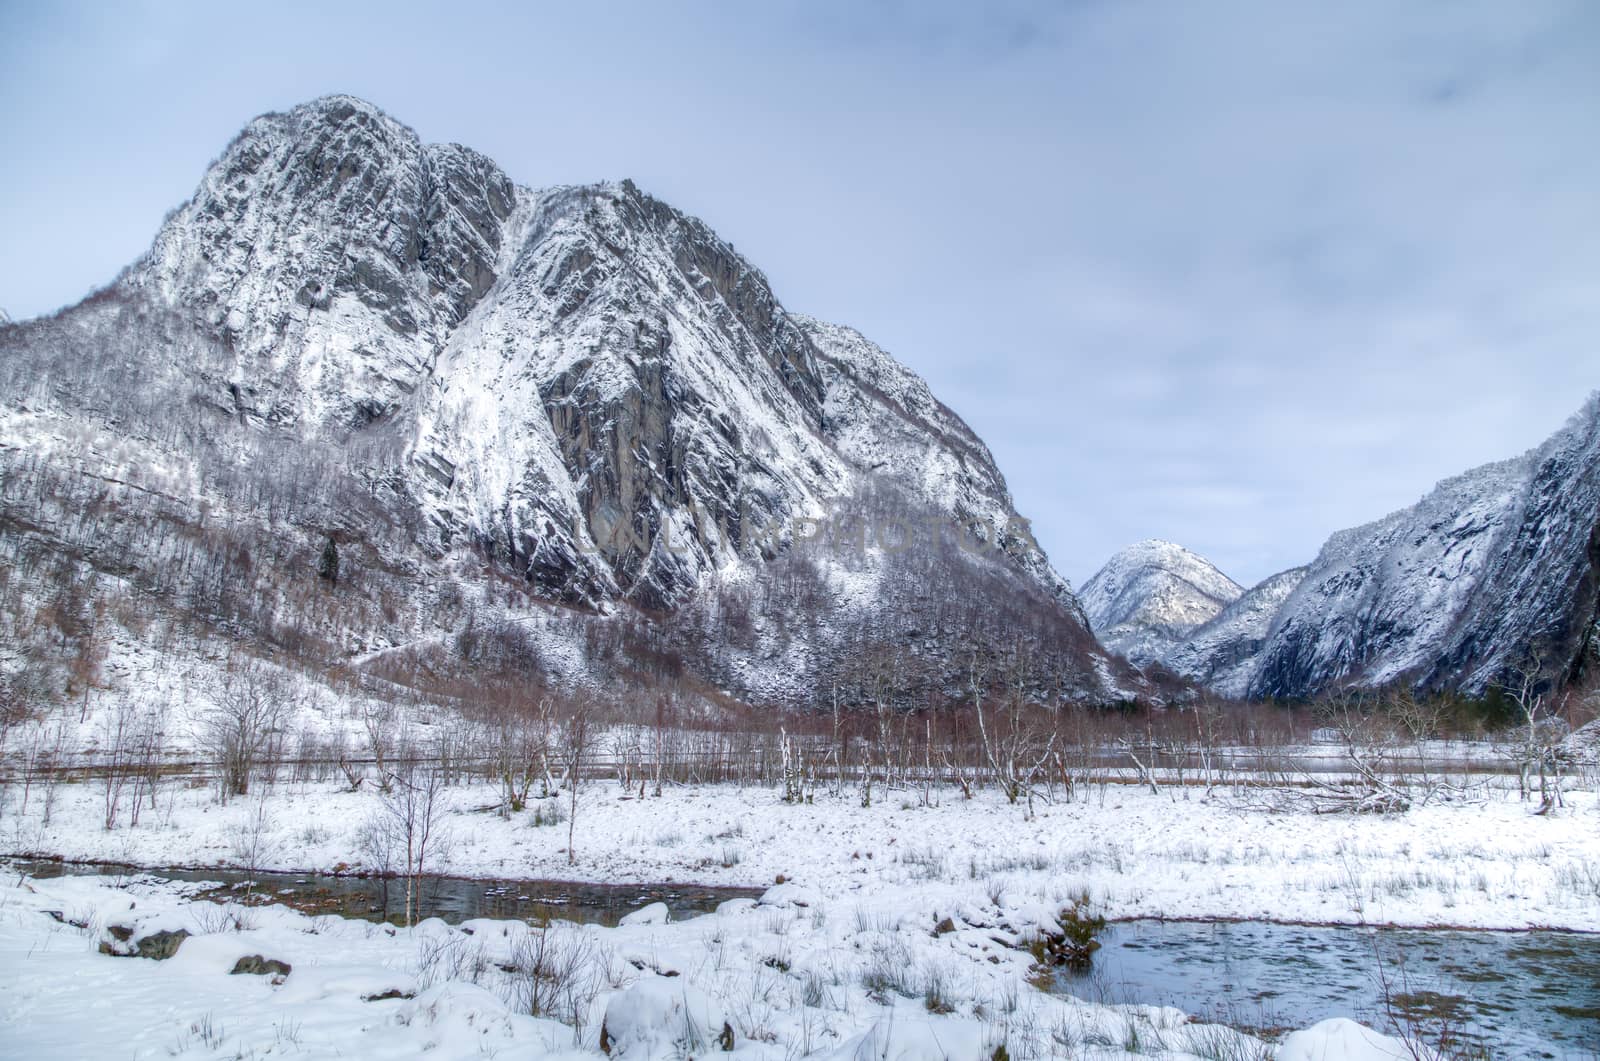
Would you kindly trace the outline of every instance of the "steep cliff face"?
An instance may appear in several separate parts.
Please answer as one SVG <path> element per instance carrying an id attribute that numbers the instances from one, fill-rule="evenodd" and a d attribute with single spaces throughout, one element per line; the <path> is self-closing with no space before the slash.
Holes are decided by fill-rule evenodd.
<path id="1" fill-rule="evenodd" d="M 794 319 L 816 346 L 824 382 L 823 433 L 861 478 L 889 480 L 917 500 L 921 509 L 940 520 L 937 526 L 879 527 L 885 537 L 897 542 L 919 535 L 959 535 L 959 542 L 975 551 L 1001 554 L 1085 626 L 1088 622 L 1069 585 L 1055 572 L 1032 536 L 1029 522 L 1016 511 L 1004 479 L 988 448 L 969 426 L 932 394 L 924 381 L 853 329 L 798 316 Z"/>
<path id="2" fill-rule="evenodd" d="M 1271 578 L 1160 657 L 1177 671 L 1232 696 L 1305 698 L 1348 687 L 1367 688 L 1398 683 L 1423 691 L 1458 690 L 1476 695 L 1520 668 L 1561 683 L 1593 664 L 1592 637 L 1600 588 L 1600 396 L 1595 396 L 1546 444 L 1519 458 L 1482 467 L 1441 483 L 1415 506 L 1332 536 L 1310 566 Z"/>
<path id="3" fill-rule="evenodd" d="M 1083 587 L 1080 597 L 1092 627 L 1101 642 L 1140 666 L 1163 659 L 1194 629 L 1211 620 L 1241 596 L 1242 588 L 1202 557 L 1172 542 L 1150 540 L 1128 547 L 1112 557 Z"/>
<path id="4" fill-rule="evenodd" d="M 337 442 L 357 431 L 392 425 L 419 469 L 414 491 L 446 542 L 463 533 L 488 543 L 553 595 L 595 604 L 620 593 L 654 608 L 674 604 L 720 560 L 772 549 L 784 518 L 845 487 L 845 471 L 819 434 L 822 385 L 809 341 L 783 313 L 763 276 L 704 226 L 624 184 L 534 192 L 516 187 L 490 160 L 457 145 L 423 145 L 412 131 L 359 99 L 332 97 L 253 121 L 210 169 L 195 196 L 166 222 L 150 254 L 124 274 L 121 287 L 150 295 L 215 329 L 230 357 L 198 368 L 209 401 L 249 418 Z"/>
<path id="5" fill-rule="evenodd" d="M 1512 668 L 1537 669 L 1552 679 L 1574 678 L 1593 661 L 1592 635 L 1600 616 L 1600 394 L 1595 394 L 1558 434 L 1525 458 L 1530 468 L 1503 531 L 1494 541 L 1478 592 L 1469 599 L 1442 653 L 1421 678 L 1428 687 L 1484 688 Z"/>
<path id="6" fill-rule="evenodd" d="M 1082 697 L 1127 695 L 1115 667 L 1089 635 L 1076 599 L 1033 540 L 984 444 L 909 371 L 853 331 L 786 313 L 762 273 L 704 225 L 625 182 L 534 191 L 514 184 L 493 162 L 459 145 L 424 145 L 413 131 L 361 100 L 338 95 L 253 120 L 210 168 L 193 197 L 165 221 L 151 249 L 106 291 L 55 318 L 7 330 L 10 367 L 34 364 L 52 381 L 45 399 L 20 368 L 7 376 L 7 414 L 18 431 L 79 420 L 145 451 L 142 465 L 183 469 L 190 485 L 163 519 L 209 519 L 222 499 L 204 495 L 225 479 L 271 498 L 270 519 L 229 502 L 231 527 L 250 525 L 253 544 L 271 549 L 267 526 L 282 518 L 308 549 L 330 536 L 364 546 L 397 578 L 378 611 L 389 616 L 421 585 L 484 560 L 546 601 L 607 615 L 635 606 L 655 616 L 733 586 L 761 582 L 808 527 L 871 511 L 872 546 L 847 558 L 815 554 L 806 569 L 853 602 L 844 610 L 857 640 L 879 614 L 925 614 L 914 580 L 883 574 L 907 568 L 903 550 L 879 538 L 883 515 L 905 514 L 986 545 L 976 560 L 938 567 L 952 585 L 979 571 L 990 593 L 1008 592 L 1061 630 L 1059 660 Z M 807 673 L 824 674 L 828 655 L 847 651 L 841 631 L 816 630 Z M 379 641 L 402 642 L 429 624 L 426 617 L 375 622 Z M 81 475 L 84 455 L 60 453 L 40 478 Z M 118 564 L 138 566 L 138 543 L 130 538 Z M 103 479 L 140 474 L 108 460 Z M 89 349 L 120 352 L 89 366 Z"/>
<path id="7" fill-rule="evenodd" d="M 1480 692 L 1515 668 L 1538 669 L 1558 681 L 1576 665 L 1595 612 L 1600 511 L 1600 399 L 1593 399 L 1546 444 L 1518 459 L 1483 467 L 1443 483 L 1414 507 L 1330 539 L 1274 625 L 1274 635 L 1264 647 L 1249 691 L 1258 696 L 1301 696 L 1349 683 L 1366 686 L 1402 681 L 1423 690 L 1450 689 Z"/>

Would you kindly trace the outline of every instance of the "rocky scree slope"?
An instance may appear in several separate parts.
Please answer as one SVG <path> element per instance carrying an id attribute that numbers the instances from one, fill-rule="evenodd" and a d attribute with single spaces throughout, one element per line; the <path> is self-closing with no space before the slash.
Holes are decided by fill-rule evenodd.
<path id="1" fill-rule="evenodd" d="M 746 695 L 803 699 L 864 643 L 925 646 L 928 690 L 1016 638 L 979 609 L 957 621 L 928 599 L 928 584 L 957 585 L 970 602 L 1025 600 L 1054 686 L 1088 699 L 1132 695 L 1140 681 L 1094 642 L 1074 596 L 1030 537 L 986 446 L 909 371 L 855 332 L 785 312 L 762 274 L 707 227 L 624 182 L 534 191 L 515 184 L 491 160 L 458 145 L 432 145 L 363 100 L 336 95 L 251 121 L 209 169 L 193 197 L 167 218 L 148 253 L 84 304 L 0 331 L 6 474 L 0 545 L 36 573 L 34 595 L 56 593 L 63 578 L 92 599 L 113 578 L 118 593 L 152 595 L 236 637 L 292 647 L 309 636 L 331 656 L 357 662 L 423 645 L 460 644 L 463 624 L 515 623 L 536 642 L 557 627 L 561 643 L 531 647 L 544 663 L 565 658 L 567 676 L 614 677 L 665 650 L 688 656 L 702 678 Z M 984 542 L 982 550 L 848 533 L 843 553 L 814 528 L 885 516 Z M 329 538 L 347 557 L 337 588 L 301 584 Z M 722 651 L 736 602 L 758 600 L 765 611 L 742 618 L 741 651 Z"/>

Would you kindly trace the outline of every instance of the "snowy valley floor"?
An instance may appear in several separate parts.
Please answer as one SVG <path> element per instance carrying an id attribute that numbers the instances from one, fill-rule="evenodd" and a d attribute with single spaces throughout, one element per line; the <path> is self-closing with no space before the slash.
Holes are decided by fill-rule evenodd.
<path id="1" fill-rule="evenodd" d="M 992 1057 L 1003 1042 L 1007 1056 L 1305 1058 L 1410 1056 L 1395 1043 L 1349 1024 L 1330 1024 L 1270 1046 L 1164 1008 L 1099 1006 L 1045 993 L 1028 982 L 1033 958 L 1022 945 L 1082 894 L 1104 915 L 1600 930 L 1600 805 L 1592 790 L 1570 793 L 1566 810 L 1548 819 L 1503 794 L 1481 804 L 1424 807 L 1394 818 L 1272 813 L 1250 807 L 1233 794 L 1109 785 L 1079 802 L 1038 805 L 1034 819 L 990 793 L 935 792 L 938 806 L 922 806 L 920 790 L 887 790 L 867 809 L 853 791 L 786 806 L 770 788 L 669 788 L 657 799 L 595 781 L 580 791 L 573 863 L 566 853 L 568 822 L 538 826 L 532 809 L 501 820 L 490 788 L 447 789 L 446 837 L 428 871 L 500 878 L 774 885 L 759 904 L 741 899 L 708 916 L 663 924 L 654 910 L 619 928 L 562 925 L 543 935 L 515 922 L 472 922 L 470 934 L 432 920 L 411 931 L 266 906 L 245 911 L 242 932 L 216 903 L 189 900 L 178 885 L 82 878 L 24 881 L 9 873 L 0 896 L 0 1055 L 20 1057 L 365 1057 L 594 1056 L 604 1025 L 613 1057 L 702 1056 L 727 1025 L 738 1057 Z M 7 852 L 195 868 L 237 865 L 246 854 L 258 869 L 328 870 L 361 863 L 357 832 L 381 810 L 377 795 L 310 783 L 218 806 L 211 788 L 168 787 L 136 826 L 105 830 L 102 788 L 92 783 L 59 786 L 46 825 L 38 792 L 24 814 L 13 791 L 0 833 Z M 163 927 L 194 932 L 168 961 L 105 956 Z M 287 978 L 227 973 L 249 953 L 290 963 Z M 129 943 L 107 934 L 113 924 L 134 929 Z"/>

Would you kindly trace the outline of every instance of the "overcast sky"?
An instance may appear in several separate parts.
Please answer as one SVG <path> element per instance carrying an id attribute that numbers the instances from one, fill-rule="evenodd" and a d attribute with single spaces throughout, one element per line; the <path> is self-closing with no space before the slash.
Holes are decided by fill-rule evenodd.
<path id="1" fill-rule="evenodd" d="M 75 301 L 135 257 L 229 139 L 253 115 L 338 90 L 369 98 L 429 139 L 471 144 L 530 186 L 632 177 L 646 190 L 705 219 L 765 271 L 787 307 L 855 326 L 913 368 L 985 438 L 1058 569 L 1080 583 L 1116 548 L 1148 536 L 1183 542 L 1245 584 L 1311 558 L 1329 533 L 1411 503 L 1440 478 L 1538 444 L 1600 383 L 1600 5 L 1585 0 L 1470 3 L 901 3 L 384 5 L 343 13 L 328 5 L 29 4 L 0 0 L 0 307 L 21 318 Z"/>

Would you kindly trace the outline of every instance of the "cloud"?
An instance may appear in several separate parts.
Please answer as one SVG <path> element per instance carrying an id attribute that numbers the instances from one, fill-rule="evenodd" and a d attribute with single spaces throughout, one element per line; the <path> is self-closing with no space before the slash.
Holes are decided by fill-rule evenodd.
<path id="1" fill-rule="evenodd" d="M 625 176 L 710 222 L 763 268 L 789 307 L 855 325 L 912 366 L 988 440 L 1038 536 L 1064 573 L 1081 582 L 1116 547 L 1154 534 L 1185 542 L 1246 583 L 1311 557 L 1328 533 L 1414 501 L 1439 478 L 1524 450 L 1555 429 L 1593 387 L 1600 325 L 1600 143 L 1591 133 L 1600 83 L 1600 8 L 1588 3 L 1084 3 L 687 5 L 613 4 L 589 9 L 490 4 L 446 17 L 424 6 L 211 8 L 7 9 L 0 47 L 0 85 L 15 105 L 0 114 L 0 135 L 27 164 L 4 168 L 0 218 L 11 251 L 0 264 L 0 306 L 33 314 L 78 297 L 142 250 L 165 210 L 187 195 L 208 160 L 250 115 L 335 89 L 365 94 L 431 138 L 473 144 L 531 185 Z"/>

